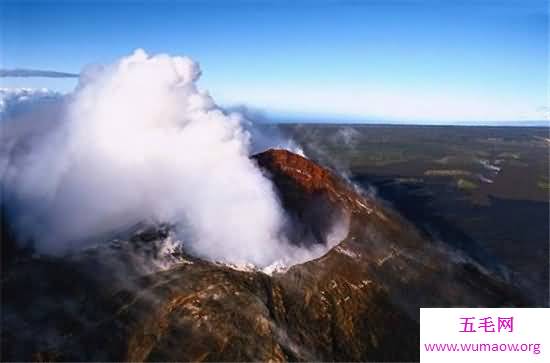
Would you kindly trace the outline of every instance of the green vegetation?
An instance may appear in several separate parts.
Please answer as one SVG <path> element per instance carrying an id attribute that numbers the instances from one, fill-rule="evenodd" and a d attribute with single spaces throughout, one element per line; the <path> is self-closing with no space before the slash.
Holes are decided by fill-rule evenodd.
<path id="1" fill-rule="evenodd" d="M 516 159 L 516 160 L 520 159 L 520 155 L 519 153 L 507 152 L 503 152 L 497 155 L 499 156 L 497 157 L 501 158 Z"/>
<path id="2" fill-rule="evenodd" d="M 400 178 L 396 178 L 395 181 L 399 183 L 404 183 L 415 184 L 422 183 L 425 181 L 421 178 L 413 178 L 411 177 L 407 178 L 404 177 Z"/>
<path id="3" fill-rule="evenodd" d="M 471 172 L 465 170 L 455 169 L 429 169 L 431 170 L 427 170 L 423 173 L 427 176 L 467 176 L 471 175 Z"/>
<path id="4" fill-rule="evenodd" d="M 460 178 L 457 182 L 457 186 L 459 189 L 468 190 L 473 190 L 478 188 L 479 187 L 478 184 L 475 183 L 466 179 Z"/>
<path id="5" fill-rule="evenodd" d="M 530 165 L 526 162 L 520 161 L 517 159 L 513 159 L 515 160 L 511 160 L 509 163 L 510 166 L 519 167 L 527 167 Z"/>
<path id="6" fill-rule="evenodd" d="M 474 154 L 479 157 L 489 158 L 492 155 L 489 152 L 481 150 L 477 151 Z"/>
<path id="7" fill-rule="evenodd" d="M 538 181 L 537 186 L 542 189 L 546 190 L 550 190 L 550 181 L 549 183 L 548 179 L 544 180 L 545 179 Z"/>

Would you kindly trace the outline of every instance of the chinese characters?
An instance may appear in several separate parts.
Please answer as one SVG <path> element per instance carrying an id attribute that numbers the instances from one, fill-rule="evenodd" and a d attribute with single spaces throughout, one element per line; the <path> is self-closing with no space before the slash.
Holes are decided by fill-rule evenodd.
<path id="1" fill-rule="evenodd" d="M 460 320 L 461 320 L 460 324 L 461 330 L 458 332 L 465 333 L 474 333 L 479 332 L 488 333 L 513 332 L 513 317 L 497 317 L 496 326 L 494 322 L 493 317 L 490 316 L 477 318 L 471 316 L 469 317 L 461 317 Z"/>

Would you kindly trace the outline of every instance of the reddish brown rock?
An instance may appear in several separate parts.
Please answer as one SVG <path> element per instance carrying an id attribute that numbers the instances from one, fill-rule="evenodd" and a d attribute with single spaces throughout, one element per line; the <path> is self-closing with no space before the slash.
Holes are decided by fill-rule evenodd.
<path id="1" fill-rule="evenodd" d="M 324 228 L 335 218 L 346 216 L 351 220 L 348 235 L 340 244 L 318 259 L 294 266 L 287 271 L 269 276 L 259 271 L 245 272 L 184 255 L 185 262 L 169 270 L 139 277 L 132 274 L 116 275 L 100 261 L 92 264 L 52 258 L 27 256 L 10 265 L 2 280 L 2 360 L 141 361 L 417 361 L 419 338 L 418 313 L 420 306 L 520 306 L 525 302 L 507 283 L 441 244 L 426 239 L 410 224 L 380 202 L 357 193 L 351 185 L 312 161 L 283 150 L 269 150 L 254 157 L 270 177 L 287 213 L 292 216 L 296 241 L 314 235 L 317 243 L 323 243 Z M 139 249 L 166 236 L 166 228 L 150 229 L 129 239 L 133 249 Z"/>

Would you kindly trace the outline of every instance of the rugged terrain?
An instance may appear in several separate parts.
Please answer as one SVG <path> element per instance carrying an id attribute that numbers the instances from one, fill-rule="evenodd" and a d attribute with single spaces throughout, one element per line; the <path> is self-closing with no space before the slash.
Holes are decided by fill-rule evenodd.
<path id="1" fill-rule="evenodd" d="M 292 221 L 292 237 L 299 245 L 301 237 L 313 236 L 315 243 L 324 243 L 331 219 L 337 218 L 349 221 L 349 231 L 346 238 L 322 257 L 270 275 L 254 269 L 244 271 L 192 257 L 180 250 L 167 254 L 171 267 L 159 272 L 145 273 L 139 269 L 139 261 L 161 254 L 159 242 L 170 238 L 170 225 L 141 226 L 104 245 L 64 259 L 36 255 L 15 246 L 7 231 L 3 231 L 2 252 L 2 360 L 144 361 L 416 361 L 419 356 L 419 307 L 470 306 L 521 306 L 529 303 L 507 282 L 497 266 L 482 266 L 477 259 L 442 242 L 430 239 L 382 202 L 357 190 L 342 178 L 312 161 L 284 150 L 270 150 L 253 157 L 272 181 L 283 205 Z"/>

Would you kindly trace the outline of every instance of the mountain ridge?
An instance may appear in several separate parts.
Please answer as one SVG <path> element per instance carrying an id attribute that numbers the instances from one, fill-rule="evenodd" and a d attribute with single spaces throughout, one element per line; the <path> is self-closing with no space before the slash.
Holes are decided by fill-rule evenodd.
<path id="1" fill-rule="evenodd" d="M 139 250 L 146 254 L 155 253 L 154 242 L 169 238 L 165 227 L 151 227 L 103 254 L 92 251 L 85 253 L 78 261 L 29 256 L 10 265 L 2 282 L 2 360 L 66 361 L 99 360 L 110 361 L 415 361 L 419 359 L 419 306 L 523 306 L 527 301 L 501 278 L 438 242 L 427 240 L 408 222 L 375 198 L 358 193 L 351 184 L 313 161 L 287 151 L 269 150 L 251 157 L 270 179 L 290 220 L 291 238 L 301 245 L 300 239 L 312 240 L 305 245 L 326 243 L 326 234 L 335 218 L 349 218 L 348 235 L 322 256 L 268 276 L 260 270 L 240 271 L 225 265 L 203 260 L 179 250 L 174 256 L 178 262 L 166 270 L 141 276 L 122 266 L 133 263 L 129 258 Z M 102 265 L 116 261 L 116 267 Z"/>

